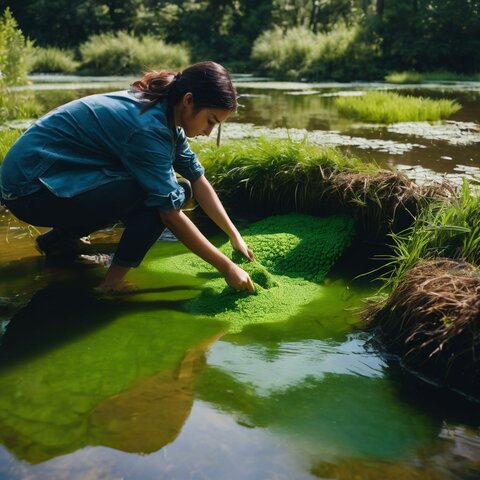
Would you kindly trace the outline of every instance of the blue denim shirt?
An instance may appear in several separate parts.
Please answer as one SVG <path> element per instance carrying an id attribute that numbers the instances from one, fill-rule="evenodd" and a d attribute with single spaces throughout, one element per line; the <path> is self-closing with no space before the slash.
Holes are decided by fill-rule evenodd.
<path id="1" fill-rule="evenodd" d="M 33 193 L 41 188 L 42 184 L 59 197 L 71 197 L 109 182 L 124 179 L 135 179 L 147 194 L 145 204 L 166 211 L 180 208 L 184 201 L 184 190 L 177 182 L 174 170 L 189 180 L 194 180 L 204 174 L 204 169 L 190 149 L 183 130 L 169 126 L 166 101 L 162 101 L 142 113 L 145 102 L 133 91 L 122 91 L 85 97 L 66 104 L 43 116 L 22 135 L 7 153 L 0 171 L 0 185 L 3 199 L 13 199 Z"/>

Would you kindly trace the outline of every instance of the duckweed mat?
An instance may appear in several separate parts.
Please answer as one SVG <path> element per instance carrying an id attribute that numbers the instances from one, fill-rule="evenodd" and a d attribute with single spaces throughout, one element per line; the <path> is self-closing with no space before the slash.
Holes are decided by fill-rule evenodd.
<path id="1" fill-rule="evenodd" d="M 250 274 L 256 288 L 256 293 L 238 292 L 226 285 L 222 276 L 212 267 L 195 255 L 190 253 L 147 263 L 147 268 L 160 272 L 171 271 L 193 275 L 206 279 L 205 287 L 199 296 L 185 302 L 184 308 L 193 314 L 210 316 L 229 323 L 229 332 L 236 333 L 240 331 L 247 325 L 256 323 L 275 322 L 286 320 L 300 312 L 301 308 L 322 294 L 321 283 L 329 271 L 353 239 L 355 232 L 353 219 L 345 216 L 334 216 L 323 218 L 299 214 L 290 214 L 270 217 L 253 224 L 241 232 L 243 237 L 255 255 L 255 262 L 250 262 L 233 249 L 228 241 L 218 248 Z"/>

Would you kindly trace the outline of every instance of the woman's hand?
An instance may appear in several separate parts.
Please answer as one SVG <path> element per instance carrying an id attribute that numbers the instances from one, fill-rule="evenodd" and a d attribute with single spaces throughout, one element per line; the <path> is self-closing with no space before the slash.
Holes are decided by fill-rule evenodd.
<path id="1" fill-rule="evenodd" d="M 254 259 L 254 255 L 252 251 L 253 250 L 250 250 L 241 236 L 239 236 L 231 239 L 230 241 L 233 248 L 241 253 L 247 258 L 251 261 L 255 260 Z"/>
<path id="2" fill-rule="evenodd" d="M 224 274 L 225 281 L 228 285 L 238 291 L 246 290 L 251 293 L 255 293 L 255 288 L 253 283 L 247 272 L 246 272 L 233 262 L 232 263 Z"/>

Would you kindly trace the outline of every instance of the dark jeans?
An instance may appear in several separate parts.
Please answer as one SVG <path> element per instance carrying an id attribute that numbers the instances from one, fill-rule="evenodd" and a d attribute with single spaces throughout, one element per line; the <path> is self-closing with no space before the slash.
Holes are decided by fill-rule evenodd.
<path id="1" fill-rule="evenodd" d="M 150 248 L 164 229 L 158 209 L 144 206 L 145 194 L 135 181 L 131 180 L 114 181 L 70 198 L 61 198 L 54 195 L 45 187 L 30 195 L 13 200 L 2 200 L 8 209 L 19 219 L 33 225 L 38 226 L 52 227 L 63 231 L 77 238 L 85 236 L 101 228 L 121 220 L 125 227 L 112 262 L 124 267 L 135 267 L 139 265 Z"/>

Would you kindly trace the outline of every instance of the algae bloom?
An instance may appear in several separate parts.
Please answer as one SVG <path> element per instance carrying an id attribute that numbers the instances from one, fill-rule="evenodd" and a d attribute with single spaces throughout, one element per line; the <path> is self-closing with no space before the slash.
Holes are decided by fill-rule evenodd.
<path id="1" fill-rule="evenodd" d="M 247 324 L 284 321 L 295 315 L 306 305 L 321 295 L 322 290 L 319 284 L 352 240 L 355 232 L 353 219 L 343 216 L 334 216 L 322 218 L 298 214 L 290 214 L 270 217 L 253 224 L 241 232 L 243 237 L 255 255 L 255 262 L 250 262 L 232 249 L 228 241 L 219 248 L 249 273 L 256 286 L 256 291 L 254 295 L 244 292 L 238 293 L 226 285 L 222 277 L 215 269 L 193 254 L 184 254 L 166 259 L 156 260 L 147 263 L 148 268 L 161 272 L 170 271 L 181 272 L 206 279 L 205 287 L 199 296 L 186 302 L 183 307 L 193 314 L 210 316 L 228 322 L 230 332 L 240 332 Z"/>

